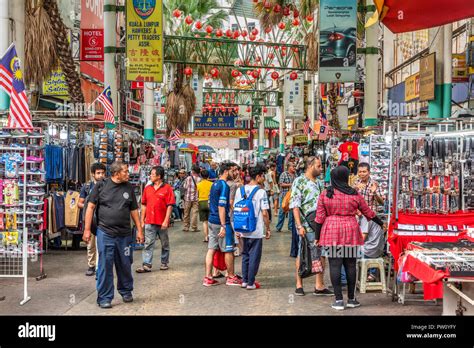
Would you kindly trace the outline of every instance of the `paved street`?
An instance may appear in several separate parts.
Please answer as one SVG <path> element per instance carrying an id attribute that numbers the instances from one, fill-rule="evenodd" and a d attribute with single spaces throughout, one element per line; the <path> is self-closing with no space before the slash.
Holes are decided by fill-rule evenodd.
<path id="1" fill-rule="evenodd" d="M 29 290 L 32 300 L 24 306 L 18 305 L 22 295 L 21 280 L 0 279 L 0 296 L 6 296 L 5 300 L 0 302 L 0 314 L 31 315 L 41 314 L 48 315 L 296 315 L 441 315 L 443 307 L 417 303 L 403 306 L 391 301 L 391 297 L 378 293 L 363 294 L 358 296 L 363 307 L 337 312 L 330 308 L 330 304 L 333 299 L 316 297 L 311 294 L 314 278 L 305 281 L 305 289 L 308 294 L 304 297 L 294 297 L 294 259 L 289 257 L 290 233 L 286 232 L 273 235 L 271 240 L 265 241 L 261 267 L 257 279 L 262 285 L 261 289 L 254 291 L 223 285 L 207 288 L 201 285 L 204 272 L 204 257 L 206 250 L 201 233 L 185 233 L 180 230 L 181 223 L 177 223 L 170 231 L 171 241 L 171 262 L 169 271 L 156 270 L 147 274 L 134 274 L 135 280 L 134 303 L 124 304 L 117 292 L 111 310 L 104 310 L 97 307 L 94 277 L 83 276 L 86 269 L 86 250 L 74 251 L 51 251 L 45 257 L 45 267 L 48 277 L 38 282 L 32 277 L 29 280 Z M 141 264 L 141 250 L 134 253 L 134 269 Z M 155 269 L 159 268 L 159 249 L 155 254 L 154 265 Z M 30 268 L 33 276 L 38 274 L 37 263 Z M 237 271 L 240 272 L 241 257 L 236 259 Z"/>

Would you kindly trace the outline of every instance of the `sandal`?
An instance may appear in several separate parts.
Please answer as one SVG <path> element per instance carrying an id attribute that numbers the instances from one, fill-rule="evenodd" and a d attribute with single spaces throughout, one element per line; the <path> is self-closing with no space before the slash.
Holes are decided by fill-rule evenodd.
<path id="1" fill-rule="evenodd" d="M 136 270 L 137 273 L 146 273 L 151 272 L 151 268 L 145 265 L 141 267 Z"/>

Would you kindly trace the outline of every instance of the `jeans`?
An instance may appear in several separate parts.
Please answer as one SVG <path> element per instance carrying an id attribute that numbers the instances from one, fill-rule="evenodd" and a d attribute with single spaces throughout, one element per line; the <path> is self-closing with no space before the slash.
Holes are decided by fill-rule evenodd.
<path id="1" fill-rule="evenodd" d="M 292 235 L 290 251 L 290 257 L 294 257 L 294 258 L 298 257 L 299 240 L 299 236 L 296 230 L 296 226 L 297 225 L 293 224 L 291 229 Z"/>
<path id="2" fill-rule="evenodd" d="M 181 211 L 180 210 L 177 206 L 178 205 L 173 205 L 173 212 L 176 219 L 182 219 Z"/>
<path id="3" fill-rule="evenodd" d="M 255 282 L 255 278 L 258 271 L 261 259 L 262 251 L 262 244 L 263 246 L 262 238 L 255 239 L 253 238 L 243 238 L 243 242 L 244 246 L 242 254 L 242 273 L 243 283 L 253 286 Z"/>
<path id="4" fill-rule="evenodd" d="M 117 290 L 121 296 L 126 296 L 131 295 L 133 288 L 133 280 L 131 268 L 133 261 L 133 251 L 131 247 L 132 241 L 132 234 L 124 237 L 115 237 L 107 234 L 99 228 L 97 230 L 97 246 L 99 257 L 97 276 L 97 289 L 98 295 L 97 302 L 98 304 L 110 302 L 114 299 L 114 275 L 113 270 L 114 264 L 117 276 Z"/>
<path id="5" fill-rule="evenodd" d="M 341 267 L 344 266 L 348 285 L 347 289 L 348 295 L 348 299 L 355 299 L 356 273 L 357 272 L 356 268 L 357 258 L 328 258 L 330 269 L 330 277 L 334 290 L 336 301 L 344 300 L 343 299 L 341 281 Z"/>
<path id="6" fill-rule="evenodd" d="M 278 222 L 276 227 L 277 231 L 281 231 L 283 227 L 286 215 L 286 214 L 281 207 L 282 199 L 284 198 L 280 197 L 279 204 L 280 202 L 280 206 L 278 218 Z M 288 213 L 288 230 L 292 231 L 292 227 L 294 224 L 293 217 L 293 213 L 291 209 Z"/>
<path id="7" fill-rule="evenodd" d="M 142 255 L 143 259 L 143 265 L 147 266 L 152 267 L 153 255 L 157 234 L 161 242 L 161 263 L 167 265 L 169 262 L 169 257 L 170 251 L 168 233 L 167 229 L 161 229 L 161 226 L 157 225 L 149 224 L 145 224 L 145 243 Z"/>

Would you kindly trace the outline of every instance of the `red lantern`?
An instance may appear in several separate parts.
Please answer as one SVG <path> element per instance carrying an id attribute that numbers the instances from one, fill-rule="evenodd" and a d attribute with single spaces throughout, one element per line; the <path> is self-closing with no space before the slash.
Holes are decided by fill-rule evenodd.
<path id="1" fill-rule="evenodd" d="M 298 76 L 299 75 L 295 72 L 291 72 L 289 78 L 290 76 L 290 80 L 296 80 Z"/>
<path id="2" fill-rule="evenodd" d="M 298 52 L 299 51 L 298 47 L 292 47 L 292 51 L 294 52 Z M 294 40 L 293 45 L 298 45 L 298 43 L 299 42 L 295 41 Z"/>
<path id="3" fill-rule="evenodd" d="M 193 68 L 187 67 L 184 69 L 184 74 L 189 77 L 190 76 L 191 76 L 193 72 L 192 69 Z"/>
<path id="4" fill-rule="evenodd" d="M 276 71 L 275 71 L 271 74 L 271 78 L 274 80 L 280 79 L 279 78 L 279 73 Z"/>
<path id="5" fill-rule="evenodd" d="M 269 134 L 269 129 L 265 129 L 265 134 L 269 135 L 267 134 Z"/>
<path id="6" fill-rule="evenodd" d="M 238 106 L 234 107 L 235 114 L 236 113 L 240 112 L 239 111 L 239 107 Z"/>
<path id="7" fill-rule="evenodd" d="M 256 28 L 255 28 L 250 32 L 254 35 L 257 36 L 259 33 L 258 29 Z"/>
<path id="8" fill-rule="evenodd" d="M 299 12 L 296 8 L 293 12 L 294 18 L 298 18 L 299 16 Z"/>
<path id="9" fill-rule="evenodd" d="M 280 13 L 282 8 L 281 5 L 277 4 L 276 4 L 273 9 L 274 12 L 276 13 Z"/>
<path id="10" fill-rule="evenodd" d="M 292 23 L 294 27 L 295 26 L 299 26 L 300 25 L 300 21 L 296 18 L 295 18 Z"/>
<path id="11" fill-rule="evenodd" d="M 267 113 L 268 112 L 268 108 L 266 107 L 263 108 L 263 113 Z"/>
<path id="12" fill-rule="evenodd" d="M 234 69 L 231 73 L 232 77 L 237 78 L 239 75 L 239 71 Z"/>
<path id="13" fill-rule="evenodd" d="M 314 20 L 314 16 L 311 14 L 307 16 L 306 19 L 308 22 L 312 22 Z"/>
<path id="14" fill-rule="evenodd" d="M 196 29 L 200 30 L 201 28 L 202 30 L 203 25 L 201 21 L 197 21 L 195 24 Z"/>
<path id="15" fill-rule="evenodd" d="M 226 32 L 226 36 L 230 38 L 231 38 L 233 34 L 231 29 L 228 29 Z"/>
<path id="16" fill-rule="evenodd" d="M 166 112 L 166 108 L 165 107 L 161 107 L 161 113 L 165 113 Z"/>
<path id="17" fill-rule="evenodd" d="M 290 8 L 287 6 L 285 6 L 283 10 L 283 15 L 285 16 L 289 16 L 290 14 Z"/>
<path id="18" fill-rule="evenodd" d="M 252 111 L 252 110 L 250 106 L 249 105 L 246 109 L 246 112 L 249 113 Z"/>
<path id="19" fill-rule="evenodd" d="M 274 54 L 273 53 L 269 53 L 268 56 L 269 59 L 272 60 L 274 59 Z"/>
<path id="20" fill-rule="evenodd" d="M 221 37 L 223 36 L 223 32 L 222 29 L 217 29 L 216 32 L 216 37 Z"/>
<path id="21" fill-rule="evenodd" d="M 264 3 L 264 7 L 268 12 L 271 8 L 272 6 L 272 4 L 269 0 L 265 0 Z"/>
<path id="22" fill-rule="evenodd" d="M 209 35 L 210 34 L 213 32 L 213 27 L 209 25 L 206 27 L 206 31 Z"/>
<path id="23" fill-rule="evenodd" d="M 281 21 L 278 25 L 278 27 L 282 30 L 284 30 L 286 28 L 286 24 L 282 22 Z"/>
<path id="24" fill-rule="evenodd" d="M 261 57 L 259 56 L 257 56 L 256 59 L 257 62 L 261 62 Z"/>
<path id="25" fill-rule="evenodd" d="M 189 15 L 185 18 L 185 22 L 187 25 L 191 25 L 193 22 L 193 18 Z"/>
<path id="26" fill-rule="evenodd" d="M 172 13 L 172 15 L 176 18 L 180 18 L 182 13 L 181 12 L 179 9 L 175 9 Z"/>
<path id="27" fill-rule="evenodd" d="M 254 70 L 253 72 L 252 70 L 251 76 L 255 78 L 256 79 L 258 78 L 260 74 L 258 70 Z"/>
<path id="28" fill-rule="evenodd" d="M 255 41 L 256 40 L 256 36 L 252 34 L 249 36 L 250 41 Z"/>
<path id="29" fill-rule="evenodd" d="M 235 32 L 234 30 L 233 37 L 235 39 L 239 38 L 240 34 L 240 33 L 237 29 Z"/>
<path id="30" fill-rule="evenodd" d="M 248 34 L 249 33 L 245 30 L 242 30 L 241 35 L 244 39 Z"/>
<path id="31" fill-rule="evenodd" d="M 269 33 L 273 30 L 272 29 L 271 27 L 267 27 L 264 29 L 265 33 L 269 34 L 267 33 Z"/>
<path id="32" fill-rule="evenodd" d="M 219 70 L 216 68 L 212 68 L 210 71 L 210 73 L 213 78 L 217 78 L 219 75 Z"/>

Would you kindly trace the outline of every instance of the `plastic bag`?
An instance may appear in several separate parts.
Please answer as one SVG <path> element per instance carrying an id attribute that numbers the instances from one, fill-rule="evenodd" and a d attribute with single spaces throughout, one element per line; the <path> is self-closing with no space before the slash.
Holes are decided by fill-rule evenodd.
<path id="1" fill-rule="evenodd" d="M 220 250 L 216 250 L 216 251 L 213 258 L 213 267 L 221 271 L 223 271 L 227 270 L 227 269 L 225 261 L 225 253 L 221 252 Z"/>
<path id="2" fill-rule="evenodd" d="M 305 236 L 304 238 L 301 238 L 301 246 L 299 258 L 300 260 L 300 265 L 298 271 L 298 273 L 301 278 L 305 278 L 323 272 L 323 269 L 321 259 L 321 248 L 310 244 Z"/>

